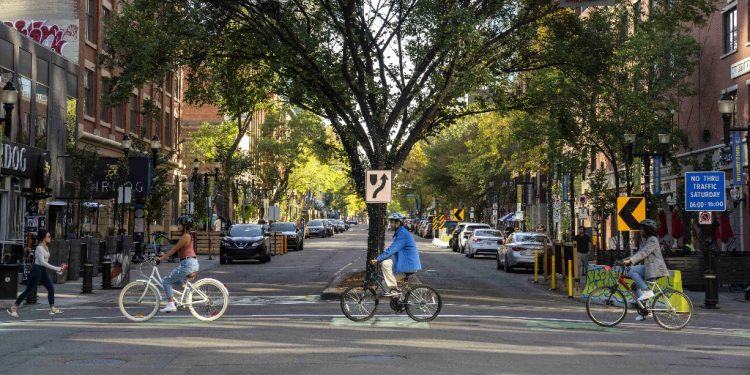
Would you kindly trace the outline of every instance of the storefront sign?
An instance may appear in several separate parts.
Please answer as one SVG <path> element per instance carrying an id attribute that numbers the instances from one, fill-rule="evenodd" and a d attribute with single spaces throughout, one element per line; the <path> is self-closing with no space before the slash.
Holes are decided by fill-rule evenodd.
<path id="1" fill-rule="evenodd" d="M 45 150 L 21 144 L 10 142 L 3 142 L 0 146 L 2 150 L 2 158 L 0 164 L 0 173 L 6 175 L 12 175 L 20 177 L 35 178 L 34 187 L 45 187 L 49 185 L 51 167 L 49 153 Z"/>
<path id="2" fill-rule="evenodd" d="M 93 197 L 99 199 L 110 199 L 116 196 L 118 185 L 117 187 L 115 181 L 117 178 L 117 166 L 121 159 L 115 158 L 99 158 L 93 180 Z M 132 197 L 137 198 L 146 197 L 148 184 L 149 162 L 149 158 L 128 158 L 128 170 L 129 174 L 125 186 L 132 187 Z"/>
<path id="3" fill-rule="evenodd" d="M 730 77 L 733 79 L 743 75 L 750 72 L 750 57 L 749 57 L 731 65 L 730 70 Z"/>

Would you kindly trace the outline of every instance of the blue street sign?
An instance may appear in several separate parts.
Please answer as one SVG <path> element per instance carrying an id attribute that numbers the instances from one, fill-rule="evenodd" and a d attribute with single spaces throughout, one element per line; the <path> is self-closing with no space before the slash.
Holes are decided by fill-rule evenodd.
<path id="1" fill-rule="evenodd" d="M 732 132 L 732 183 L 736 186 L 742 186 L 744 182 L 744 177 L 743 170 L 742 166 L 744 161 L 744 148 L 742 142 L 742 136 L 741 132 Z"/>
<path id="2" fill-rule="evenodd" d="M 685 211 L 725 211 L 726 207 L 725 204 L 726 200 L 725 191 L 725 176 L 724 172 L 686 172 L 685 177 L 685 190 L 686 194 L 685 207 Z"/>
<path id="3" fill-rule="evenodd" d="M 661 163 L 662 157 L 659 155 L 654 155 L 652 163 L 653 165 L 653 194 L 657 195 L 661 194 Z"/>

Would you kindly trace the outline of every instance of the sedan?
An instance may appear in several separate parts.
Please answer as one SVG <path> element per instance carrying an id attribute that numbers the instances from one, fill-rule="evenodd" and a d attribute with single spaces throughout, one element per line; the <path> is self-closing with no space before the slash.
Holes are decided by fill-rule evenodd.
<path id="1" fill-rule="evenodd" d="M 318 237 L 323 238 L 328 237 L 327 231 L 327 227 L 323 220 L 312 220 L 307 224 L 308 232 L 308 237 Z"/>
<path id="2" fill-rule="evenodd" d="M 458 244 L 458 248 L 461 253 L 465 253 L 467 248 L 467 242 L 469 238 L 472 234 L 474 230 L 479 229 L 490 229 L 489 224 L 477 223 L 466 223 L 459 235 L 457 239 Z"/>
<path id="3" fill-rule="evenodd" d="M 270 249 L 261 225 L 253 224 L 238 224 L 230 227 L 227 235 L 222 238 L 220 245 L 220 263 L 225 264 L 230 263 L 236 260 L 250 260 L 257 259 L 261 264 L 271 261 Z"/>
<path id="4" fill-rule="evenodd" d="M 532 232 L 515 232 L 510 234 L 503 245 L 501 245 L 497 255 L 497 269 L 504 269 L 507 273 L 517 267 L 534 268 L 534 251 L 538 252 L 541 258 L 543 254 L 544 241 L 550 242 L 544 234 Z"/>
<path id="5" fill-rule="evenodd" d="M 466 252 L 466 257 L 473 258 L 477 255 L 489 255 L 496 257 L 498 253 L 498 248 L 503 242 L 502 231 L 491 229 L 476 229 L 467 243 Z"/>
<path id="6" fill-rule="evenodd" d="M 270 232 L 279 232 L 287 238 L 287 249 L 293 249 L 299 251 L 303 250 L 303 235 L 301 230 L 297 227 L 295 223 L 287 222 L 278 222 L 270 224 Z"/>

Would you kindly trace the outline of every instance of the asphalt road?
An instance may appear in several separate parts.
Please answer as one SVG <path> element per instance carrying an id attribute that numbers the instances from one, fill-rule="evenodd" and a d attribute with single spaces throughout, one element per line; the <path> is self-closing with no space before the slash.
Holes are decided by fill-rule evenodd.
<path id="1" fill-rule="evenodd" d="M 587 319 L 584 305 L 529 283 L 530 274 L 522 272 L 509 274 L 496 270 L 494 259 L 470 259 L 449 250 L 432 247 L 427 240 L 418 239 L 424 269 L 418 277 L 441 292 L 444 305 L 441 315 L 431 323 L 417 323 L 402 315 L 395 315 L 382 303 L 375 319 L 357 324 L 344 318 L 336 301 L 321 301 L 319 295 L 336 274 L 365 266 L 366 227 L 360 226 L 329 239 L 307 239 L 304 251 L 273 257 L 272 263 L 219 265 L 217 261 L 201 260 L 201 277 L 214 277 L 226 283 L 232 296 L 229 310 L 220 320 L 208 324 L 197 321 L 187 312 L 160 314 L 146 323 L 130 323 L 121 316 L 116 305 L 117 291 L 97 291 L 97 300 L 76 300 L 64 307 L 65 313 L 51 318 L 41 306 L 23 308 L 20 320 L 11 320 L 5 313 L 0 320 L 0 374 L 327 374 L 415 373 L 420 374 L 546 374 L 550 373 L 687 374 L 750 374 L 750 313 L 731 311 L 710 312 L 698 310 L 690 326 L 679 332 L 664 331 L 651 320 L 637 324 L 632 313 L 617 328 L 602 328 Z"/>

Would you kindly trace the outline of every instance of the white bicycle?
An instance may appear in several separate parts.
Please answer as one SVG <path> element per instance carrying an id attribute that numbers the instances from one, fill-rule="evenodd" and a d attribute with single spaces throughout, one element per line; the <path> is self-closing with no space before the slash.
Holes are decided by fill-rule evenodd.
<path id="1" fill-rule="evenodd" d="M 156 266 L 159 262 L 152 256 L 139 264 L 138 271 L 146 279 L 140 279 L 129 283 L 122 290 L 119 296 L 118 302 L 120 310 L 127 319 L 136 322 L 147 321 L 156 314 L 161 304 L 162 278 Z M 176 301 L 175 303 L 178 309 L 189 309 L 193 316 L 202 321 L 212 321 L 221 317 L 225 312 L 228 306 L 228 291 L 222 283 L 212 278 L 205 278 L 192 283 L 198 272 L 193 272 L 189 276 L 183 291 L 174 290 Z M 143 269 L 147 265 L 152 268 L 148 277 Z"/>

